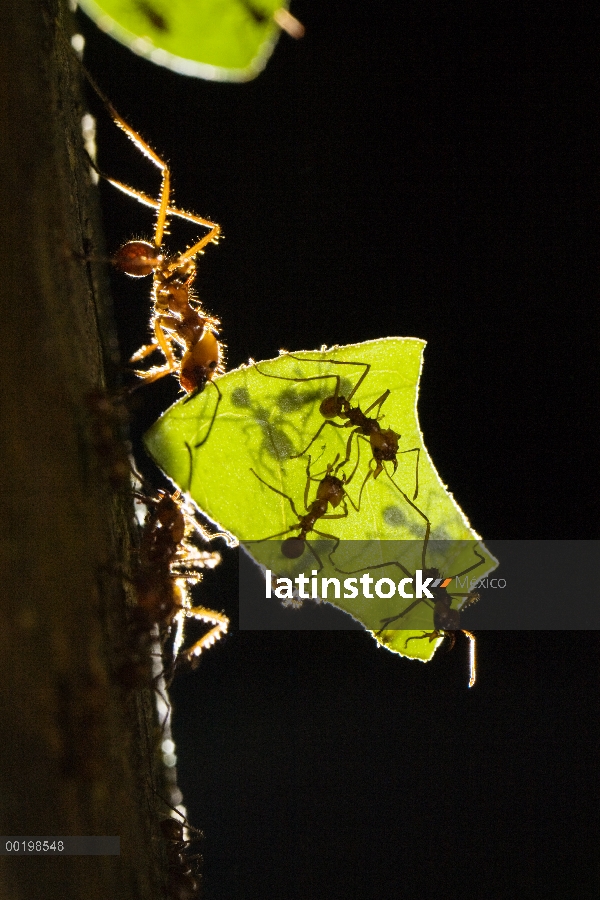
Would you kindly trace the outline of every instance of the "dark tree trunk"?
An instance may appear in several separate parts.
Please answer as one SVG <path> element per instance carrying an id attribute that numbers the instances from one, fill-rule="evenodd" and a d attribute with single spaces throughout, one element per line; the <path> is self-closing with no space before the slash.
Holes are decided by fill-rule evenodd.
<path id="1" fill-rule="evenodd" d="M 124 587 L 116 573 L 127 554 L 131 516 L 131 492 L 112 490 L 96 453 L 85 397 L 97 385 L 113 386 L 117 371 L 116 344 L 101 264 L 88 261 L 103 256 L 94 193 L 81 147 L 80 71 L 62 35 L 71 32 L 65 0 L 5 0 L 0 5 L 0 158 L 2 342 L 0 457 L 2 468 L 0 535 L 2 609 L 0 624 L 1 707 L 0 832 L 4 835 L 118 835 L 121 839 L 121 857 L 1 858 L 0 890 L 3 897 L 22 900 L 81 897 L 87 900 L 161 897 L 159 865 L 162 850 L 156 827 L 150 768 L 154 764 L 157 736 L 149 690 L 125 695 L 114 679 L 125 622 Z"/>

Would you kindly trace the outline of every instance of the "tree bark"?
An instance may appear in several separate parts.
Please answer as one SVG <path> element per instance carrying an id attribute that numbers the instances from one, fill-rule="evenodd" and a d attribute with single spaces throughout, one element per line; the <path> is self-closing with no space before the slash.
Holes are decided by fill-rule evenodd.
<path id="1" fill-rule="evenodd" d="M 95 386 L 113 387 L 118 374 L 117 348 L 102 264 L 90 261 L 103 257 L 95 195 L 82 151 L 80 87 L 81 73 L 64 37 L 72 32 L 65 0 L 3 0 L 0 45 L 0 197 L 3 239 L 0 243 L 2 312 L 2 389 L 0 395 L 0 456 L 2 467 L 0 537 L 2 603 L 0 627 L 1 714 L 0 827 L 1 835 L 118 835 L 121 839 L 121 857 L 0 857 L 1 897 L 22 900 L 84 897 L 88 900 L 161 897 L 161 842 L 157 831 L 152 776 L 157 736 L 150 690 L 126 693 L 114 680 L 126 619 L 123 581 L 116 574 L 128 552 L 132 514 L 131 491 L 113 491 L 98 459 L 85 397 Z"/>

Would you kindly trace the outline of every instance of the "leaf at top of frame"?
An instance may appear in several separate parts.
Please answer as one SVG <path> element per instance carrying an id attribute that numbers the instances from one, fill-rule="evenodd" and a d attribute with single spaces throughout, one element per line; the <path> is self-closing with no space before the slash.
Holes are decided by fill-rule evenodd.
<path id="1" fill-rule="evenodd" d="M 475 569 L 471 577 L 482 578 L 496 567 L 497 561 L 491 556 L 440 479 L 424 446 L 416 408 L 424 342 L 414 338 L 388 338 L 320 351 L 302 351 L 231 371 L 216 380 L 222 400 L 212 384 L 197 396 L 179 401 L 156 422 L 145 436 L 145 446 L 153 459 L 211 520 L 240 540 L 262 567 L 287 578 L 315 567 L 315 556 L 289 560 L 282 555 L 280 540 L 262 540 L 287 530 L 298 521 L 286 496 L 292 498 L 299 514 L 303 516 L 307 469 L 315 480 L 309 484 L 308 504 L 315 500 L 318 483 L 328 465 L 346 458 L 350 428 L 326 426 L 304 456 L 291 458 L 305 449 L 324 422 L 320 402 L 335 391 L 335 376 L 340 376 L 340 394 L 348 397 L 368 364 L 370 369 L 351 400 L 364 411 L 388 390 L 381 412 L 380 426 L 400 433 L 397 471 L 392 481 L 390 462 L 376 480 L 366 477 L 372 462 L 369 440 L 353 438 L 344 472 L 349 479 L 348 494 L 356 501 L 366 479 L 359 513 L 348 504 L 349 516 L 334 520 L 319 520 L 316 529 L 344 542 L 336 551 L 333 539 L 307 536 L 323 568 L 318 577 L 337 577 L 374 570 L 396 582 L 421 566 L 428 519 L 431 527 L 424 567 L 437 567 L 445 575 L 462 573 L 471 566 Z M 359 621 L 388 649 L 413 658 L 430 659 L 441 640 L 406 640 L 433 629 L 432 606 L 420 602 L 396 624 L 382 630 L 382 623 L 411 604 L 399 598 L 366 600 L 360 596 L 356 599 L 327 599 Z M 413 501 L 416 485 L 416 448 L 420 448 L 418 497 Z M 402 542 L 402 566 L 392 561 L 399 545 L 391 542 Z M 458 609 L 465 601 L 461 597 L 452 603 Z"/>
<path id="2" fill-rule="evenodd" d="M 79 0 L 79 4 L 100 28 L 139 55 L 182 74 L 217 81 L 248 81 L 257 76 L 264 68 L 273 50 L 282 27 L 295 37 L 302 37 L 303 27 L 288 13 L 286 0 Z"/>

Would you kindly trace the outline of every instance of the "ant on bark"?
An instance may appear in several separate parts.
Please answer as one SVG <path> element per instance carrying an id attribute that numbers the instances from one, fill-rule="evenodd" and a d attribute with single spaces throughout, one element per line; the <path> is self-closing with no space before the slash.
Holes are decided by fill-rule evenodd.
<path id="1" fill-rule="evenodd" d="M 189 394 L 201 392 L 215 375 L 224 372 L 222 346 L 217 337 L 219 320 L 207 314 L 194 294 L 193 285 L 197 271 L 195 258 L 210 242 L 217 243 L 221 233 L 220 225 L 171 205 L 171 179 L 169 167 L 131 126 L 120 116 L 83 65 L 85 76 L 102 101 L 116 125 L 121 128 L 134 144 L 161 172 L 162 181 L 158 200 L 106 175 L 89 159 L 95 171 L 112 185 L 139 202 L 156 210 L 157 214 L 152 243 L 141 240 L 129 240 L 113 255 L 112 264 L 120 271 L 133 277 L 153 276 L 151 328 L 155 339 L 135 352 L 129 361 L 138 363 L 158 350 L 167 362 L 146 370 L 134 370 L 135 374 L 147 385 L 169 374 L 176 374 L 183 389 Z M 164 252 L 163 241 L 171 215 L 208 228 L 208 233 L 184 251 L 171 255 Z"/>
<path id="2" fill-rule="evenodd" d="M 190 540 L 194 533 L 205 542 L 216 535 L 208 535 L 197 522 L 178 492 L 172 495 L 164 491 L 158 491 L 158 498 L 149 498 L 140 494 L 135 495 L 150 507 L 140 542 L 138 566 L 132 580 L 138 603 L 132 614 L 131 640 L 143 646 L 145 636 L 153 633 L 157 625 L 163 645 L 176 622 L 176 628 L 173 644 L 173 657 L 175 664 L 180 656 L 191 662 L 227 632 L 229 620 L 224 614 L 202 607 L 193 607 L 189 595 L 189 587 L 202 580 L 202 570 L 219 565 L 220 553 L 198 549 Z M 187 616 L 212 624 L 212 628 L 188 649 L 181 653 L 184 637 L 184 623 Z"/>
<path id="3" fill-rule="evenodd" d="M 201 880 L 200 865 L 202 861 L 202 853 L 188 853 L 191 846 L 204 839 L 204 833 L 190 824 L 183 814 L 173 807 L 169 807 L 181 817 L 181 821 L 172 816 L 160 821 L 160 828 L 166 848 L 167 862 L 167 875 L 166 892 L 169 900 L 195 900 L 201 896 Z"/>
<path id="4" fill-rule="evenodd" d="M 450 643 L 448 650 L 453 650 L 456 639 L 456 631 L 461 631 L 470 640 L 470 669 L 469 688 L 474 685 L 476 678 L 476 639 L 472 632 L 460 628 L 460 610 L 451 607 L 452 601 L 457 598 L 465 598 L 461 611 L 481 599 L 476 591 L 461 593 L 447 589 L 453 579 L 463 577 L 484 563 L 486 559 L 473 547 L 473 552 L 477 558 L 476 562 L 456 575 L 443 577 L 438 568 L 423 568 L 423 578 L 433 579 L 433 584 L 426 586 L 433 595 L 433 631 L 407 638 L 405 648 L 410 640 L 428 639 L 430 642 L 439 638 L 449 637 Z M 431 605 L 425 598 L 416 600 L 397 615 L 381 621 L 382 627 L 378 634 L 403 617 L 421 602 Z"/>
<path id="5" fill-rule="evenodd" d="M 306 359 L 286 353 L 287 357 L 303 362 L 320 362 L 337 365 L 351 365 L 364 367 L 363 373 L 347 397 L 341 394 L 341 376 L 331 374 L 294 378 L 262 372 L 256 365 L 257 371 L 263 376 L 287 381 L 304 382 L 322 380 L 329 378 L 335 378 L 334 394 L 323 399 L 319 408 L 325 419 L 307 446 L 301 451 L 289 458 L 298 458 L 307 452 L 327 425 L 336 428 L 353 428 L 348 438 L 345 457 L 336 468 L 341 469 L 350 460 L 353 438 L 362 438 L 369 442 L 375 469 L 370 467 L 361 488 L 361 493 L 370 477 L 376 479 L 385 468 L 383 462 L 392 462 L 394 475 L 398 466 L 397 458 L 400 435 L 390 428 L 384 429 L 380 426 L 381 408 L 391 392 L 389 388 L 363 412 L 360 407 L 351 405 L 352 399 L 370 371 L 371 365 L 366 363 L 350 361 Z M 416 453 L 415 482 L 415 490 L 413 500 L 417 498 L 419 490 L 418 476 L 420 448 L 413 448 L 400 453 Z M 340 418 L 345 420 L 342 425 L 330 420 Z M 375 416 L 367 416 L 373 410 L 377 411 Z"/>
<path id="6" fill-rule="evenodd" d="M 315 550 L 308 544 L 307 535 L 311 532 L 336 542 L 332 554 L 339 543 L 339 538 L 317 530 L 315 526 L 319 519 L 335 519 L 346 518 L 349 514 L 346 498 L 350 501 L 355 510 L 360 511 L 345 489 L 352 479 L 356 471 L 357 465 L 348 479 L 343 472 L 342 479 L 331 473 L 340 469 L 336 464 L 339 454 L 332 463 L 328 464 L 325 471 L 315 476 L 310 474 L 311 458 L 309 454 L 306 470 L 307 477 L 304 495 L 304 505 L 307 512 L 304 516 L 298 512 L 291 497 L 268 483 L 257 474 L 253 468 L 249 469 L 266 487 L 285 498 L 290 504 L 293 513 L 299 521 L 283 531 L 261 539 L 260 542 L 269 540 L 299 530 L 298 537 L 290 537 L 282 542 L 281 551 L 289 560 L 301 557 L 307 545 L 322 569 L 323 565 Z M 316 497 L 309 505 L 308 496 L 311 482 L 318 482 Z M 328 513 L 329 505 L 334 509 L 341 505 L 344 513 Z"/>

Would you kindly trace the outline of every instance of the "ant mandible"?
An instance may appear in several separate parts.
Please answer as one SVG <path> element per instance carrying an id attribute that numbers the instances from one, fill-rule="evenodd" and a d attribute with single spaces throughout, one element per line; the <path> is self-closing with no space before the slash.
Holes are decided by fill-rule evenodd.
<path id="1" fill-rule="evenodd" d="M 116 125 L 121 128 L 134 144 L 161 172 L 162 182 L 158 200 L 106 175 L 90 160 L 97 173 L 112 185 L 139 202 L 156 210 L 157 214 L 152 243 L 141 240 L 129 240 L 113 256 L 113 264 L 120 271 L 133 277 L 153 275 L 151 328 L 155 339 L 135 352 L 129 361 L 138 363 L 156 351 L 161 351 L 166 361 L 163 365 L 133 372 L 147 385 L 169 374 L 176 375 L 187 394 L 201 392 L 215 375 L 224 372 L 222 346 L 217 337 L 219 320 L 206 314 L 192 291 L 196 273 L 196 257 L 211 242 L 217 243 L 221 233 L 221 226 L 209 220 L 177 208 L 171 205 L 171 179 L 169 167 L 118 113 L 87 70 L 81 66 L 87 79 L 104 104 Z M 184 251 L 173 255 L 163 252 L 163 240 L 170 216 L 175 216 L 208 229 L 208 233 Z"/>
<path id="2" fill-rule="evenodd" d="M 343 472 L 342 479 L 333 474 L 339 454 L 332 463 L 328 464 L 324 473 L 314 476 L 310 474 L 311 459 L 309 455 L 306 470 L 307 477 L 304 495 L 304 505 L 307 512 L 304 516 L 299 514 L 291 497 L 268 483 L 257 474 L 254 469 L 250 469 L 257 479 L 274 492 L 287 499 L 298 522 L 283 531 L 261 539 L 261 542 L 287 534 L 292 531 L 299 530 L 298 537 L 290 537 L 282 542 L 281 551 L 288 559 L 297 559 L 303 554 L 305 546 L 309 547 L 322 569 L 323 565 L 315 550 L 307 543 L 307 534 L 311 532 L 336 542 L 333 553 L 339 543 L 339 539 L 332 535 L 319 531 L 315 527 L 318 520 L 346 518 L 349 513 L 346 502 L 346 497 L 355 509 L 359 510 L 345 489 L 355 474 L 356 466 L 348 479 Z M 316 497 L 309 505 L 308 495 L 311 481 L 318 482 Z M 345 512 L 333 514 L 328 512 L 329 506 L 335 509 L 341 505 Z"/>
<path id="3" fill-rule="evenodd" d="M 383 430 L 379 422 L 381 415 L 381 408 L 391 392 L 389 388 L 363 412 L 359 406 L 351 406 L 351 400 L 370 371 L 371 364 L 355 361 L 325 360 L 309 359 L 286 354 L 290 358 L 303 362 L 325 362 L 336 365 L 352 365 L 364 367 L 364 371 L 350 393 L 346 397 L 341 394 L 341 377 L 333 374 L 319 375 L 296 379 L 263 372 L 256 365 L 257 371 L 264 376 L 289 381 L 311 381 L 335 378 L 335 392 L 322 400 L 319 409 L 325 419 L 307 446 L 302 451 L 289 458 L 298 458 L 307 452 L 327 425 L 337 428 L 353 428 L 347 441 L 345 458 L 339 463 L 338 468 L 342 468 L 350 460 L 353 440 L 354 436 L 368 440 L 375 465 L 374 469 L 369 468 L 361 489 L 361 493 L 370 477 L 377 478 L 384 469 L 384 461 L 392 462 L 394 475 L 398 466 L 397 458 L 400 435 L 389 428 Z M 412 448 L 401 453 L 416 453 L 415 482 L 415 490 L 413 500 L 417 498 L 419 490 L 418 474 L 420 453 L 420 448 Z M 346 420 L 342 425 L 330 420 L 337 417 Z M 369 418 L 367 414 L 376 409 L 376 415 Z"/>
<path id="4" fill-rule="evenodd" d="M 474 685 L 476 678 L 476 639 L 472 632 L 460 628 L 460 610 L 451 607 L 452 601 L 456 598 L 465 598 L 462 610 L 481 599 L 477 592 L 458 593 L 454 591 L 448 591 L 448 587 L 453 579 L 462 577 L 480 566 L 486 560 L 477 550 L 472 549 L 478 561 L 456 575 L 443 577 L 437 567 L 424 569 L 423 574 L 424 578 L 432 578 L 434 583 L 427 588 L 433 595 L 433 631 L 409 637 L 405 642 L 405 648 L 410 640 L 429 639 L 430 642 L 439 638 L 449 637 L 450 643 L 449 650 L 453 649 L 456 639 L 456 631 L 461 631 L 468 639 L 470 643 L 470 667 L 469 688 Z M 428 602 L 424 599 L 418 599 L 397 615 L 381 621 L 382 627 L 378 633 L 379 634 L 394 622 L 403 617 L 421 602 Z"/>

